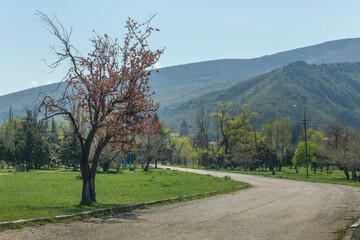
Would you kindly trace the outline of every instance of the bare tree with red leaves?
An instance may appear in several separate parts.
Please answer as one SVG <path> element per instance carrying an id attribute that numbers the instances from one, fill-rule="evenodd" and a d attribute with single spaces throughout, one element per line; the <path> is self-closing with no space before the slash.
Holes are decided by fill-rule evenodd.
<path id="1" fill-rule="evenodd" d="M 154 114 L 159 105 L 152 100 L 153 93 L 148 84 L 151 71 L 165 49 L 154 51 L 150 50 L 147 41 L 153 31 L 159 31 L 150 27 L 151 19 L 141 24 L 129 18 L 125 26 L 127 32 L 121 46 L 117 39 L 112 40 L 107 35 L 101 36 L 95 33 L 92 40 L 93 50 L 84 58 L 70 43 L 71 30 L 67 31 L 55 16 L 53 20 L 41 12 L 35 13 L 50 33 L 56 36 L 61 43 L 61 47 L 51 47 L 58 58 L 48 66 L 54 69 L 66 60 L 70 65 L 66 78 L 67 87 L 60 99 L 56 100 L 50 96 L 45 96 L 40 107 L 45 111 L 45 118 L 50 118 L 57 115 L 62 115 L 70 122 L 74 133 L 81 143 L 81 153 L 80 165 L 83 182 L 82 199 L 80 204 L 87 205 L 96 202 L 95 185 L 95 178 L 100 156 L 105 147 L 109 144 L 114 148 L 125 147 L 134 142 L 135 136 L 151 132 Z"/>

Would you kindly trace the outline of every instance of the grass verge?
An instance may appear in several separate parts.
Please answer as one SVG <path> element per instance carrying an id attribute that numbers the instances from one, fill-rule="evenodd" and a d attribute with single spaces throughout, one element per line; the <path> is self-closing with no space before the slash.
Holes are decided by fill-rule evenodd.
<path id="1" fill-rule="evenodd" d="M 246 183 L 203 175 L 182 172 L 174 173 L 171 170 L 153 169 L 148 175 L 141 171 L 132 172 L 125 170 L 120 174 L 105 174 L 99 173 L 96 177 L 96 190 L 98 203 L 91 206 L 80 206 L 82 181 L 76 178 L 79 172 L 66 171 L 61 169 L 55 170 L 40 170 L 28 172 L 23 172 L 17 173 L 0 170 L 0 221 L 9 221 L 23 219 L 28 219 L 73 214 L 93 210 L 146 202 L 177 197 L 181 199 L 186 195 L 216 191 L 217 194 L 232 192 L 247 187 Z"/>
<path id="2" fill-rule="evenodd" d="M 343 240 L 346 235 L 349 228 L 349 227 L 360 219 L 360 216 L 356 217 L 351 219 L 351 223 L 345 227 L 341 229 L 340 228 L 337 232 L 338 236 L 337 236 L 336 240 Z M 357 229 L 356 231 L 358 231 Z"/>

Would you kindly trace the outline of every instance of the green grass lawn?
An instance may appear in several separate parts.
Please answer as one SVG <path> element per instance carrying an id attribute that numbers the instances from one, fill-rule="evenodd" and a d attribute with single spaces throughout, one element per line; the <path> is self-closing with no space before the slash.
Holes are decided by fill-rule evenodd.
<path id="1" fill-rule="evenodd" d="M 62 169 L 55 170 L 39 170 L 28 172 L 9 172 L 6 170 L 0 170 L 0 221 L 5 221 L 43 217 L 49 217 L 86 211 L 92 209 L 96 209 L 150 201 L 182 196 L 213 191 L 220 193 L 224 193 L 234 191 L 247 184 L 244 183 L 203 175 L 180 172 L 176 174 L 169 170 L 156 169 L 152 169 L 150 174 L 145 174 L 142 170 L 132 171 L 124 170 L 122 174 L 109 174 L 99 173 L 96 177 L 96 191 L 98 204 L 88 207 L 78 205 L 81 199 L 82 181 L 76 178 L 79 172 L 66 171 Z"/>
<path id="2" fill-rule="evenodd" d="M 294 168 L 290 169 L 289 167 L 283 167 L 281 171 L 276 171 L 275 175 L 272 175 L 272 172 L 268 170 L 267 172 L 259 170 L 254 171 L 236 170 L 216 169 L 218 170 L 212 169 L 206 169 L 206 170 L 222 171 L 236 173 L 255 175 L 262 175 L 268 177 L 282 178 L 306 181 L 316 182 L 329 183 L 345 185 L 360 187 L 360 182 L 355 182 L 351 180 L 346 180 L 344 172 L 336 169 L 332 169 L 330 174 L 327 174 L 324 168 L 322 174 L 318 168 L 317 173 L 313 173 L 313 172 L 309 167 L 309 176 L 310 177 L 306 178 L 306 168 L 298 168 L 299 173 L 296 173 Z M 173 165 L 180 167 L 186 167 L 183 165 Z M 193 167 L 193 165 L 187 165 L 188 168 Z M 206 168 L 200 166 L 200 169 L 204 169 Z M 349 172 L 350 176 L 351 179 L 351 172 Z M 197 168 L 196 164 L 194 168 Z"/>

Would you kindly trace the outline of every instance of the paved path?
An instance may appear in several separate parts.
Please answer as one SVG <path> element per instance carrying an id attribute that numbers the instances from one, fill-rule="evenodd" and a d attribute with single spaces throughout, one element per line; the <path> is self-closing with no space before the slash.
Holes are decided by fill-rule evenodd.
<path id="1" fill-rule="evenodd" d="M 334 232 L 350 223 L 348 219 L 359 214 L 360 206 L 360 190 L 356 188 L 331 184 L 314 183 L 236 174 L 186 169 L 186 171 L 219 176 L 230 175 L 232 179 L 250 183 L 252 187 L 248 189 L 229 194 L 220 195 L 204 199 L 142 210 L 138 210 L 113 217 L 74 222 L 65 224 L 49 224 L 38 227 L 29 227 L 19 230 L 7 231 L 0 233 L 0 239 L 121 239 L 215 239 L 282 239 L 286 240 L 293 239 L 307 239 L 315 240 L 333 239 L 337 236 Z"/>

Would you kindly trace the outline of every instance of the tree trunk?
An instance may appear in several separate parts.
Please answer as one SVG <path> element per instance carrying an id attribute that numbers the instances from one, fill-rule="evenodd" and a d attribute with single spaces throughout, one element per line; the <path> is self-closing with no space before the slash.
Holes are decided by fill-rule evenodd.
<path id="1" fill-rule="evenodd" d="M 149 170 L 149 166 L 151 161 L 150 150 L 150 146 L 148 145 L 146 146 L 147 154 L 147 158 L 146 165 L 144 169 L 144 172 L 148 172 Z"/>
<path id="2" fill-rule="evenodd" d="M 355 183 L 357 180 L 357 175 L 356 170 L 352 170 L 352 178 Z"/>
<path id="3" fill-rule="evenodd" d="M 151 157 L 149 155 L 148 157 L 148 161 L 147 159 L 146 165 L 144 169 L 145 172 L 149 171 L 149 165 L 151 161 Z"/>
<path id="4" fill-rule="evenodd" d="M 92 165 L 90 169 L 89 162 L 90 145 L 87 146 L 86 151 L 83 152 L 83 157 L 80 162 L 81 174 L 82 174 L 83 182 L 82 199 L 80 204 L 83 205 L 91 205 L 92 203 L 96 203 L 95 182 L 95 178 L 97 170 L 99 159 L 100 156 L 103 149 L 106 145 L 108 141 L 106 138 L 103 142 L 96 147 L 94 155 L 92 161 Z"/>
<path id="5" fill-rule="evenodd" d="M 80 204 L 83 205 L 91 205 L 92 203 L 96 203 L 95 183 L 95 175 L 94 177 L 89 168 L 86 174 L 82 173 L 83 182 L 82 199 Z"/>
<path id="6" fill-rule="evenodd" d="M 155 160 L 155 168 L 157 168 L 157 160 Z"/>
<path id="7" fill-rule="evenodd" d="M 297 174 L 298 172 L 297 166 L 296 165 L 295 168 Z"/>
<path id="8" fill-rule="evenodd" d="M 348 170 L 343 170 L 346 176 L 346 180 L 349 180 L 349 175 Z"/>

